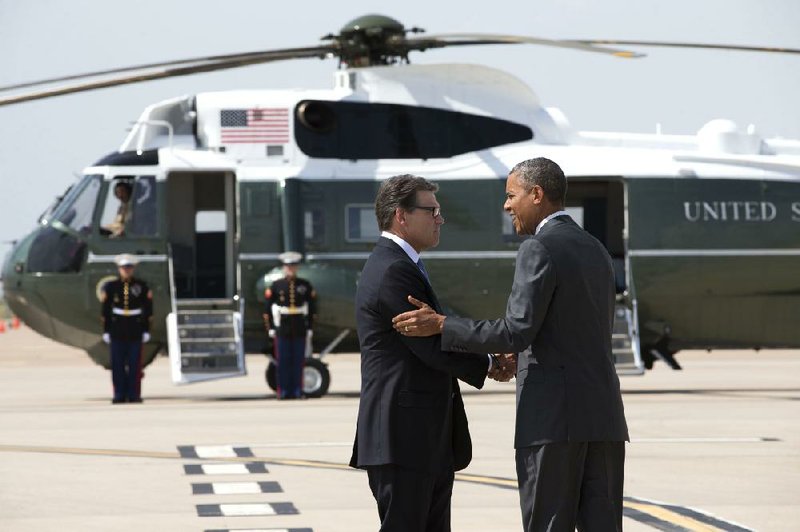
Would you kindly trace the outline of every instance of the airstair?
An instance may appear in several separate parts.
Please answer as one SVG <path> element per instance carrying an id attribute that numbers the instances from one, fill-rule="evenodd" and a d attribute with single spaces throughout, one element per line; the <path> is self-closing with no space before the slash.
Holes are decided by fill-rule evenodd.
<path id="1" fill-rule="evenodd" d="M 640 375 L 645 373 L 640 351 L 636 306 L 635 299 L 631 308 L 623 301 L 618 301 L 615 306 L 612 339 L 612 350 L 617 374 L 624 375 Z"/>
<path id="2" fill-rule="evenodd" d="M 172 379 L 174 383 L 183 384 L 246 375 L 243 329 L 243 318 L 244 300 L 238 296 L 228 299 L 176 299 L 173 278 L 172 261 L 170 256 L 171 302 L 172 310 L 167 317 L 167 337 Z"/>

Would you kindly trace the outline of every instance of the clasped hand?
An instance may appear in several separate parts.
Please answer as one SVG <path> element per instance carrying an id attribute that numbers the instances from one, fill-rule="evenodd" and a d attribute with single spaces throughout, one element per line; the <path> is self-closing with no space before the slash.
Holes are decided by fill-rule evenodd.
<path id="1" fill-rule="evenodd" d="M 516 375 L 517 355 L 512 353 L 507 354 L 497 354 L 492 356 L 498 365 L 493 367 L 488 373 L 488 377 L 499 382 L 507 382 Z"/>

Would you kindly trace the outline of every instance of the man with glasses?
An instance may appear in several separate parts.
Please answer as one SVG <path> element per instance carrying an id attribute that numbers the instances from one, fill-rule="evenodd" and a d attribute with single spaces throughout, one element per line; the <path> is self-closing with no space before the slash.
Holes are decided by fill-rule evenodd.
<path id="1" fill-rule="evenodd" d="M 141 403 L 141 357 L 142 345 L 150 340 L 149 330 L 152 313 L 152 292 L 144 281 L 133 276 L 136 263 L 135 257 L 128 254 L 121 254 L 114 259 L 118 269 L 118 277 L 110 281 L 103 286 L 101 297 L 104 332 L 102 336 L 104 342 L 110 345 L 112 378 L 114 391 L 112 403 Z"/>
<path id="2" fill-rule="evenodd" d="M 450 502 L 455 471 L 465 468 L 471 460 L 471 444 L 464 407 L 456 378 L 480 389 L 487 376 L 508 379 L 512 376 L 498 373 L 499 363 L 486 354 L 442 352 L 440 337 L 406 338 L 392 329 L 392 316 L 413 308 L 406 299 L 408 293 L 441 311 L 419 252 L 438 246 L 443 219 L 435 194 L 439 187 L 423 178 L 410 175 L 398 175 L 382 183 L 377 194 L 375 210 L 381 235 L 363 269 L 356 293 L 356 320 L 361 353 L 361 390 L 356 436 L 350 466 L 367 470 L 370 488 L 377 502 L 382 531 L 424 532 L 450 530 Z"/>

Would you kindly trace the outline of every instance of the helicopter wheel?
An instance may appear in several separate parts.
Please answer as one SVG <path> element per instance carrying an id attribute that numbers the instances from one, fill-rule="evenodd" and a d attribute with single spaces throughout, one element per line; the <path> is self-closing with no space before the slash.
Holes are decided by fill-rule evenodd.
<path id="1" fill-rule="evenodd" d="M 265 379 L 268 386 L 272 391 L 277 391 L 277 368 L 274 362 L 270 361 L 265 372 Z"/>
<path id="2" fill-rule="evenodd" d="M 326 364 L 316 358 L 306 358 L 303 373 L 303 392 L 306 397 L 313 398 L 319 398 L 326 394 L 330 385 L 330 373 Z M 277 392 L 277 367 L 274 362 L 270 362 L 265 372 L 265 379 L 270 389 Z"/>
<path id="3" fill-rule="evenodd" d="M 319 398 L 326 394 L 329 388 L 330 382 L 330 373 L 326 364 L 319 359 L 315 358 L 306 358 L 303 373 L 303 392 L 306 397 L 313 398 Z"/>

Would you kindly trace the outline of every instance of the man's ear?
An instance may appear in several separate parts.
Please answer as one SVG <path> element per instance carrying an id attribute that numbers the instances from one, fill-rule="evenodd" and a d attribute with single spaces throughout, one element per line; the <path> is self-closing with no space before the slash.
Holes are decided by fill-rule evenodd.
<path id="1" fill-rule="evenodd" d="M 405 225 L 406 221 L 405 217 L 406 213 L 403 209 L 398 207 L 395 210 L 394 216 L 396 221 L 401 225 Z"/>
<path id="2" fill-rule="evenodd" d="M 534 204 L 541 204 L 544 200 L 544 190 L 538 185 L 534 185 L 531 191 L 530 196 Z"/>

